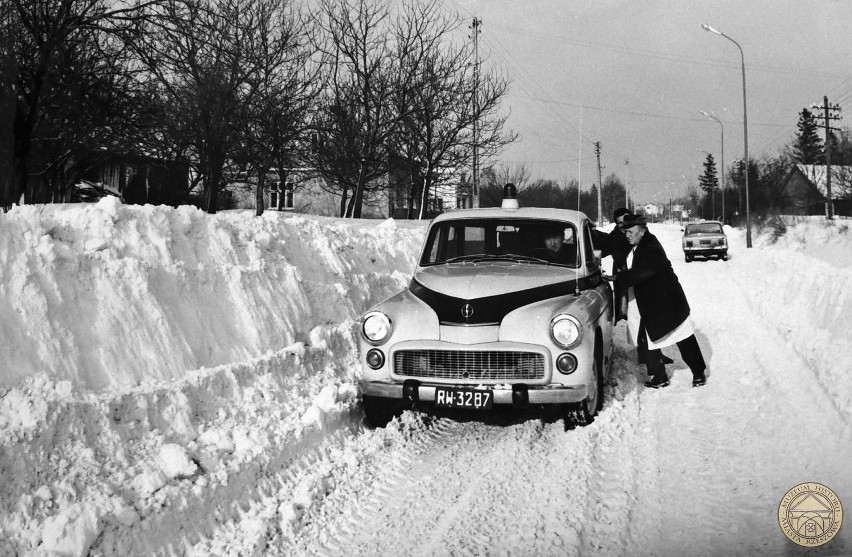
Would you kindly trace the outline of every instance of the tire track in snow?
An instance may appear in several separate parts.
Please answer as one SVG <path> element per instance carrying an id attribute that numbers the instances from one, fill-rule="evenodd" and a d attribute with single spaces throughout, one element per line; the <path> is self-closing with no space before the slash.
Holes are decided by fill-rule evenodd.
<path id="1" fill-rule="evenodd" d="M 362 505 L 357 505 L 353 512 L 346 508 L 335 518 L 344 520 L 335 531 L 335 535 L 322 547 L 317 550 L 317 554 L 330 557 L 352 552 L 355 547 L 372 544 L 374 533 L 384 531 L 388 527 L 384 522 L 398 513 L 393 507 L 412 489 L 412 482 L 419 476 L 418 471 L 426 466 L 423 456 L 428 454 L 445 439 L 450 438 L 453 434 L 456 424 L 448 420 L 427 420 L 428 427 L 413 434 L 404 437 L 402 444 L 387 453 L 380 455 L 378 461 L 370 461 L 367 465 L 371 474 L 378 471 L 379 477 L 363 485 L 370 488 L 357 494 L 361 496 L 366 495 L 370 498 Z M 330 505 L 336 507 L 335 502 L 329 501 Z M 386 433 L 379 430 L 378 435 Z"/>
<path id="2" fill-rule="evenodd" d="M 631 415 L 637 412 L 635 380 L 626 379 L 624 387 L 607 386 L 607 402 L 596 423 L 566 433 L 562 422 L 544 423 L 535 418 L 502 426 L 476 421 L 459 421 L 408 412 L 386 429 L 363 433 L 382 452 L 370 454 L 362 450 L 363 440 L 354 439 L 352 449 L 360 453 L 348 470 L 335 476 L 338 483 L 317 511 L 304 519 L 310 525 L 297 534 L 299 538 L 278 548 L 283 554 L 318 555 L 511 555 L 580 555 L 592 552 L 629 555 L 631 517 L 634 513 L 637 476 L 632 456 L 642 443 Z M 320 543 L 315 542 L 324 532 L 331 532 Z M 618 389 L 628 389 L 627 401 Z"/>

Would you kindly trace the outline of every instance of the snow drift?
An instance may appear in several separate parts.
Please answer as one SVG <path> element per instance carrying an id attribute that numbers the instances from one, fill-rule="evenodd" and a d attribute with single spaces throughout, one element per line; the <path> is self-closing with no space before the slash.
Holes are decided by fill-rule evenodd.
<path id="1" fill-rule="evenodd" d="M 250 211 L 226 212 L 211 217 L 192 207 L 123 206 L 112 196 L 92 205 L 20 206 L 0 218 L 0 341 L 5 348 L 0 354 L 0 384 L 8 385 L 39 372 L 93 392 L 181 378 L 193 369 L 244 360 L 304 340 L 314 326 L 351 321 L 366 307 L 404 285 L 413 264 L 411 255 L 422 239 L 422 223 L 335 220 L 269 212 L 256 219 Z"/>

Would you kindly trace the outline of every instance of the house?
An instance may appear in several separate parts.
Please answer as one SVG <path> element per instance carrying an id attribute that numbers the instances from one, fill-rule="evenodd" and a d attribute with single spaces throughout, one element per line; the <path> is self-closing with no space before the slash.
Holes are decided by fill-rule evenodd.
<path id="1" fill-rule="evenodd" d="M 659 216 L 663 214 L 661 207 L 656 204 L 648 203 L 641 207 L 641 213 L 654 220 Z"/>
<path id="2" fill-rule="evenodd" d="M 281 172 L 276 168 L 272 168 L 266 175 L 263 197 L 264 208 L 269 210 L 288 211 L 296 211 L 296 190 L 303 192 L 309 184 L 317 179 L 313 170 L 309 168 L 289 168 Z M 257 176 L 241 171 L 227 174 L 222 192 L 226 194 L 225 203 L 220 206 L 224 209 L 256 209 L 257 202 L 256 191 L 258 180 Z"/>
<path id="3" fill-rule="evenodd" d="M 827 167 L 823 165 L 812 165 L 796 164 L 790 170 L 783 180 L 779 204 L 781 211 L 788 214 L 811 215 L 825 214 L 826 210 L 828 179 Z M 836 213 L 848 214 L 850 205 L 850 185 L 852 185 L 852 166 L 832 165 L 831 170 L 832 187 L 831 198 Z"/>
<path id="4" fill-rule="evenodd" d="M 173 161 L 167 161 L 145 156 L 105 152 L 96 152 L 75 162 L 85 168 L 78 185 L 71 190 L 71 199 L 83 201 L 92 195 L 96 196 L 100 193 L 120 196 L 125 203 L 134 204 L 163 204 L 175 206 L 186 203 L 188 198 L 189 176 L 189 168 L 187 164 Z"/>
<path id="5" fill-rule="evenodd" d="M 342 209 L 340 197 L 312 167 L 288 168 L 283 174 L 272 168 L 267 175 L 263 196 L 265 209 L 307 213 L 324 216 L 339 216 Z M 361 214 L 362 218 L 383 219 L 391 217 L 398 219 L 419 219 L 421 199 L 419 189 L 422 176 L 418 168 L 413 168 L 400 157 L 391 156 L 387 171 L 371 183 L 370 191 L 365 192 Z M 246 209 L 256 209 L 257 197 L 257 176 L 242 171 L 226 174 L 223 194 L 227 194 L 227 202 L 220 204 L 221 208 Z M 456 200 L 460 187 L 452 172 L 443 169 L 439 172 L 442 182 L 432 189 L 427 203 L 426 218 L 430 218 L 456 206 Z M 350 191 L 347 203 L 354 193 Z"/>
<path id="6" fill-rule="evenodd" d="M 419 219 L 421 202 L 423 175 L 422 168 L 418 163 L 409 161 L 396 155 L 390 155 L 387 177 L 388 216 L 398 219 Z M 455 208 L 460 187 L 460 182 L 457 178 L 458 174 L 455 169 L 440 168 L 436 173 L 437 184 L 430 190 L 425 213 L 425 218 L 432 218 L 448 209 Z"/>

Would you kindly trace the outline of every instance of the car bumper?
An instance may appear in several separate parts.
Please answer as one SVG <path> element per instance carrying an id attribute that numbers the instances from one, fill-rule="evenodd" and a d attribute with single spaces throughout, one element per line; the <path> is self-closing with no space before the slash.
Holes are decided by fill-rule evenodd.
<path id="1" fill-rule="evenodd" d="M 728 250 L 727 246 L 723 246 L 709 247 L 705 246 L 703 247 L 692 247 L 684 248 L 684 253 L 687 255 L 699 256 L 716 255 L 722 255 L 726 254 Z"/>
<path id="2" fill-rule="evenodd" d="M 539 404 L 562 404 L 583 402 L 588 394 L 586 385 L 572 386 L 551 385 L 545 386 L 531 386 L 523 384 L 491 386 L 485 385 L 480 388 L 492 390 L 494 404 L 511 405 L 518 407 Z M 398 383 L 371 381 L 363 381 L 359 383 L 362 395 L 412 402 L 435 402 L 435 385 L 411 380 L 404 383 Z M 470 384 L 464 386 L 470 389 Z M 439 386 L 452 386 L 443 384 Z"/>

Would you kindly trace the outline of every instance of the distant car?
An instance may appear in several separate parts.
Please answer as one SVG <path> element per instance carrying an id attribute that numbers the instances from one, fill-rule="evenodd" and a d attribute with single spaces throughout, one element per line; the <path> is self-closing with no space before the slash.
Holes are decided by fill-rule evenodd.
<path id="1" fill-rule="evenodd" d="M 604 279 L 592 243 L 592 222 L 580 211 L 538 208 L 519 208 L 511 198 L 500 208 L 460 210 L 439 215 L 429 225 L 424 246 L 408 289 L 371 308 L 361 319 L 360 349 L 363 372 L 359 382 L 367 424 L 381 427 L 407 408 L 455 408 L 487 412 L 498 407 L 551 409 L 563 418 L 567 429 L 590 423 L 603 405 L 603 386 L 609 372 L 613 347 L 613 299 L 610 284 Z M 544 253 L 543 247 L 556 227 L 563 245 L 558 255 Z"/>
<path id="2" fill-rule="evenodd" d="M 717 259 L 727 260 L 728 254 L 728 241 L 721 222 L 717 221 L 702 221 L 685 223 L 682 244 L 686 262 L 691 262 L 694 258 L 699 256 L 708 258 L 713 256 Z"/>

